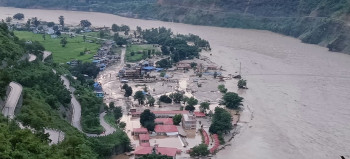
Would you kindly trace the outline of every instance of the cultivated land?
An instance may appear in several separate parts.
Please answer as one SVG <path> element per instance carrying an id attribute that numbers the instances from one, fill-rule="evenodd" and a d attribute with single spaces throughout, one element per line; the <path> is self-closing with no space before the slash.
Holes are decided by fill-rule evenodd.
<path id="1" fill-rule="evenodd" d="M 67 35 L 62 35 L 62 37 L 67 37 L 68 44 L 64 47 L 62 47 L 60 43 L 61 39 L 62 38 L 51 39 L 50 35 L 46 35 L 46 40 L 43 39 L 43 35 L 41 34 L 35 34 L 31 32 L 23 31 L 14 31 L 15 35 L 21 39 L 40 42 L 45 48 L 48 51 L 52 52 L 53 57 L 57 63 L 65 63 L 67 62 L 75 59 L 83 61 L 91 61 L 92 57 L 96 53 L 100 46 L 99 44 L 93 43 L 84 42 L 83 37 L 79 36 L 71 38 Z M 84 55 L 80 55 L 80 52 L 84 52 L 84 50 L 88 50 L 91 52 Z"/>
<path id="2" fill-rule="evenodd" d="M 152 44 L 148 44 L 144 45 L 132 45 L 129 47 L 127 47 L 126 51 L 126 55 L 125 57 L 127 62 L 136 62 L 142 60 L 144 55 L 143 52 L 143 50 L 146 54 L 146 56 L 148 56 L 147 51 L 150 50 L 152 51 L 154 49 L 155 51 L 159 51 L 159 48 L 155 47 L 154 48 Z M 136 53 L 132 56 L 131 57 L 131 52 L 132 52 Z"/>

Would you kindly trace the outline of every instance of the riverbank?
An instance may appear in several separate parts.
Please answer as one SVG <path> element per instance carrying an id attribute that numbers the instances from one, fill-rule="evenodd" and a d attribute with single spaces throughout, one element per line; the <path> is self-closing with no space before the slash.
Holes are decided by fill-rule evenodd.
<path id="1" fill-rule="evenodd" d="M 221 151 L 217 154 L 217 158 L 224 158 L 228 156 L 234 156 L 238 158 L 269 158 L 273 159 L 282 158 L 319 158 L 323 159 L 336 158 L 342 155 L 346 157 L 350 155 L 350 128 L 346 126 L 350 120 L 349 112 L 350 80 L 350 56 L 342 54 L 328 52 L 326 48 L 302 43 L 297 39 L 265 31 L 236 29 L 202 26 L 197 26 L 182 24 L 147 20 L 131 19 L 108 14 L 87 12 L 59 11 L 6 8 L 0 8 L 0 19 L 21 11 L 27 18 L 36 16 L 47 21 L 57 21 L 58 16 L 62 15 L 66 16 L 66 23 L 77 25 L 80 20 L 87 19 L 95 26 L 109 26 L 115 23 L 128 25 L 132 28 L 139 26 L 146 28 L 164 26 L 171 29 L 176 33 L 186 34 L 190 33 L 195 34 L 209 41 L 212 49 L 211 54 L 207 53 L 202 54 L 208 56 L 214 62 L 222 66 L 229 72 L 233 73 L 239 71 L 239 65 L 241 61 L 243 77 L 248 81 L 248 90 L 238 91 L 239 95 L 245 97 L 245 105 L 248 105 L 253 113 L 253 119 L 232 142 L 232 146 Z M 225 84 L 230 91 L 237 91 L 234 82 Z"/>

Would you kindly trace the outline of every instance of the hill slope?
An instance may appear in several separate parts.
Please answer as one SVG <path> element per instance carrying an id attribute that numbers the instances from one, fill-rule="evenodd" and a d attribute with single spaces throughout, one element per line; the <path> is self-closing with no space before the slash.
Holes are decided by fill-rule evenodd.
<path id="1" fill-rule="evenodd" d="M 45 8 L 74 10 L 93 11 L 117 14 L 124 16 L 149 19 L 157 19 L 165 21 L 171 21 L 199 25 L 205 25 L 268 30 L 299 38 L 306 43 L 317 44 L 327 47 L 332 51 L 350 53 L 350 2 L 347 0 L 175 0 L 101 0 L 97 1 L 87 0 L 63 0 L 64 2 L 56 0 L 27 0 L 24 2 L 21 0 L 0 0 L 0 5 L 27 8 Z"/>

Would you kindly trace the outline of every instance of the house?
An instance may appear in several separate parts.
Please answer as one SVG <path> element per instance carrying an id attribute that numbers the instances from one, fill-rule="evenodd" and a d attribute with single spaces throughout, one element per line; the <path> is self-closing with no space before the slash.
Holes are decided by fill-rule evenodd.
<path id="1" fill-rule="evenodd" d="M 178 150 L 177 148 L 161 147 L 156 146 L 152 147 L 148 146 L 137 146 L 134 152 L 135 156 L 135 158 L 139 158 L 143 156 L 143 155 L 152 154 L 156 154 L 165 155 L 170 157 L 174 159 L 176 158 L 176 153 L 177 155 Z"/>
<path id="2" fill-rule="evenodd" d="M 183 128 L 186 129 L 195 129 L 196 127 L 196 123 L 197 121 L 194 115 L 187 114 L 183 114 L 182 123 Z"/>
<path id="3" fill-rule="evenodd" d="M 213 65 L 209 65 L 208 67 L 207 65 L 207 70 L 217 70 L 217 66 Z"/>
<path id="4" fill-rule="evenodd" d="M 195 117 L 199 118 L 203 118 L 207 116 L 203 113 L 201 112 L 194 112 Z"/>
<path id="5" fill-rule="evenodd" d="M 149 139 L 150 141 L 150 137 L 149 134 L 139 134 L 139 142 L 140 146 L 150 146 Z"/>
<path id="6" fill-rule="evenodd" d="M 160 125 L 173 125 L 173 119 L 171 118 L 157 118 L 154 120 L 155 124 Z"/>
<path id="7" fill-rule="evenodd" d="M 142 112 L 138 112 L 134 111 L 136 112 L 131 112 L 132 117 L 140 117 L 140 116 Z"/>
<path id="8" fill-rule="evenodd" d="M 56 32 L 52 29 L 54 28 L 48 28 L 46 33 L 50 35 L 54 34 Z"/>
<path id="9" fill-rule="evenodd" d="M 137 136 L 139 136 L 141 134 L 148 134 L 148 130 L 145 128 L 134 128 L 132 132 L 132 135 Z"/>
<path id="10" fill-rule="evenodd" d="M 177 136 L 178 134 L 178 130 L 176 126 L 174 125 L 156 125 L 154 131 L 155 131 L 157 135 L 162 135 L 173 136 Z"/>
<path id="11" fill-rule="evenodd" d="M 178 114 L 189 114 L 189 112 L 187 111 L 151 111 L 155 114 L 156 118 L 171 118 Z"/>
<path id="12" fill-rule="evenodd" d="M 191 65 L 186 63 L 178 63 L 176 66 L 177 69 L 185 69 L 183 70 L 187 69 L 191 69 Z"/>

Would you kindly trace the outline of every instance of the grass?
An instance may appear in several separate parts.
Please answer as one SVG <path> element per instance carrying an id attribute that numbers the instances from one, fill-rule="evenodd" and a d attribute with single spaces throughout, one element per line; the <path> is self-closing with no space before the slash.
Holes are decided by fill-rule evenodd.
<path id="1" fill-rule="evenodd" d="M 75 38 L 70 38 L 66 35 L 62 35 L 62 37 L 67 37 L 68 42 L 65 48 L 60 45 L 61 38 L 53 39 L 48 35 L 46 35 L 46 40 L 43 39 L 42 34 L 35 34 L 31 32 L 23 31 L 14 31 L 15 35 L 21 39 L 36 41 L 40 42 L 45 48 L 47 51 L 51 51 L 55 62 L 60 63 L 65 63 L 74 59 L 80 60 L 83 61 L 88 61 L 90 62 L 94 54 L 96 53 L 100 46 L 100 44 L 84 42 L 82 37 L 81 36 L 73 37 Z M 85 49 L 90 50 L 90 54 L 80 55 L 80 52 L 84 52 Z"/>
<path id="2" fill-rule="evenodd" d="M 147 44 L 145 45 L 134 45 L 128 46 L 126 50 L 126 54 L 125 57 L 127 62 L 136 62 L 141 60 L 144 59 L 144 54 L 141 52 L 145 51 L 146 52 L 146 56 L 148 56 L 148 55 L 147 51 L 150 50 L 156 49 L 154 50 L 158 51 L 158 48 L 152 46 L 154 45 L 150 44 Z M 132 56 L 131 57 L 131 52 L 132 52 L 136 53 Z"/>
<path id="3" fill-rule="evenodd" d="M 115 123 L 115 119 L 112 113 L 110 112 L 109 112 L 104 116 L 104 120 L 110 125 L 115 128 L 118 128 L 117 124 Z"/>

